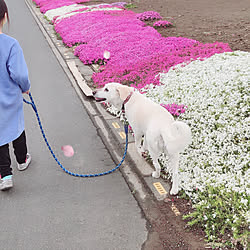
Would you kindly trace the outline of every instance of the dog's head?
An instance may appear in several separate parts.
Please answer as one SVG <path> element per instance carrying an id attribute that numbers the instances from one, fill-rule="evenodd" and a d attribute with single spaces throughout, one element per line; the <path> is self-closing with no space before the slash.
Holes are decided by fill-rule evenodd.
<path id="1" fill-rule="evenodd" d="M 112 82 L 105 85 L 104 87 L 93 92 L 93 95 L 96 101 L 99 102 L 107 102 L 115 106 L 115 107 L 120 109 L 124 101 L 134 89 L 131 87 L 126 86 L 121 84 Z"/>

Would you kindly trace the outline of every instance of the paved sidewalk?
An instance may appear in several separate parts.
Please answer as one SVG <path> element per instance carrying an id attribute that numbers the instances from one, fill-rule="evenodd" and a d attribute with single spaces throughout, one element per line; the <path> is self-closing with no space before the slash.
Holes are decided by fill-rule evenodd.
<path id="1" fill-rule="evenodd" d="M 14 170 L 14 188 L 7 192 L 0 192 L 1 219 L 0 224 L 0 249 L 8 250 L 61 249 L 85 249 L 89 250 L 104 249 L 136 250 L 141 248 L 148 235 L 146 227 L 147 222 L 120 171 L 104 177 L 85 179 L 71 177 L 63 172 L 51 156 L 42 138 L 33 110 L 29 105 L 25 105 L 26 130 L 29 150 L 33 158 L 31 165 L 26 171 L 20 172 L 15 169 L 15 161 L 12 153 L 12 163 Z M 115 164 L 100 135 L 101 131 L 91 119 L 72 85 L 74 79 L 70 80 L 54 55 L 27 7 L 24 1 L 9 1 L 8 5 L 11 22 L 8 33 L 20 42 L 28 65 L 32 86 L 31 90 L 36 103 L 49 141 L 62 163 L 72 171 L 83 173 L 102 172 L 113 168 Z M 65 158 L 60 149 L 65 143 L 73 146 L 76 154 L 71 158 Z"/>

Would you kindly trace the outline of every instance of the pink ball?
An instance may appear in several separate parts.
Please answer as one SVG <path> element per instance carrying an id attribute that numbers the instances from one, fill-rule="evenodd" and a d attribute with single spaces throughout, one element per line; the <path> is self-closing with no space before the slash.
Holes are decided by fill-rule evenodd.
<path id="1" fill-rule="evenodd" d="M 73 147 L 69 145 L 64 145 L 66 146 L 62 146 L 61 149 L 66 157 L 72 157 L 74 155 L 74 151 Z"/>

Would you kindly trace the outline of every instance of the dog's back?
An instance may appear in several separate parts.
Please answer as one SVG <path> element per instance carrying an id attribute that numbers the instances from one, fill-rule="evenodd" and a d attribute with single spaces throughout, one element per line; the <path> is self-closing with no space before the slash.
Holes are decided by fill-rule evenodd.
<path id="1" fill-rule="evenodd" d="M 170 113 L 164 108 L 158 104 L 155 103 L 141 94 L 136 92 L 135 92 L 131 98 L 130 102 L 127 104 L 125 112 L 129 122 L 131 125 L 133 129 L 139 130 L 143 132 L 144 135 L 148 129 L 152 127 L 152 129 L 160 129 L 160 127 L 167 123 L 168 124 L 174 122 L 174 119 Z"/>
<path id="2" fill-rule="evenodd" d="M 155 138 L 147 138 L 148 141 L 153 141 L 154 139 L 158 140 L 160 136 L 163 138 L 165 146 L 170 154 L 183 151 L 187 145 L 191 143 L 191 131 L 188 125 L 183 122 L 175 121 L 173 117 L 165 108 L 160 105 L 155 103 L 149 99 L 139 93 L 134 93 L 130 101 L 127 105 L 126 113 L 130 124 L 135 131 L 146 136 L 147 135 Z"/>

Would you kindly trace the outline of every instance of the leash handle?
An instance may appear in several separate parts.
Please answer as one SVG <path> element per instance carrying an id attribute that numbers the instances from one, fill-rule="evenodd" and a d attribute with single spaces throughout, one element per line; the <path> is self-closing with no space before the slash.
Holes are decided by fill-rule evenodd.
<path id="1" fill-rule="evenodd" d="M 29 94 L 28 94 L 31 101 L 32 102 L 27 101 L 24 97 L 23 100 L 26 104 L 27 104 L 31 105 L 34 111 L 37 113 L 37 109 L 31 94 L 29 91 Z"/>
<path id="2" fill-rule="evenodd" d="M 47 139 L 43 128 L 41 122 L 38 112 L 37 108 L 32 97 L 31 92 L 29 92 L 29 94 L 30 102 L 23 98 L 23 101 L 27 104 L 31 105 L 36 115 L 37 119 L 42 135 L 47 146 L 50 152 L 57 163 L 62 169 L 63 171 L 72 176 L 79 177 L 86 177 L 84 178 L 92 177 L 96 177 L 106 175 L 112 173 L 120 167 L 124 160 L 127 153 L 128 141 L 128 123 L 126 123 L 124 124 L 124 128 L 126 136 L 126 141 L 125 150 L 122 159 L 118 165 L 114 168 L 108 171 L 100 173 L 94 174 L 80 174 L 74 173 L 70 171 L 63 167 L 63 166 L 57 158 L 54 153 Z"/>

